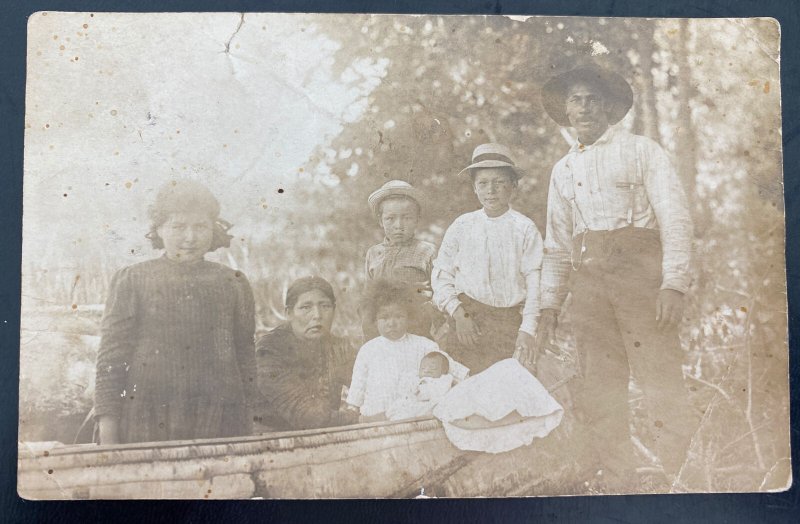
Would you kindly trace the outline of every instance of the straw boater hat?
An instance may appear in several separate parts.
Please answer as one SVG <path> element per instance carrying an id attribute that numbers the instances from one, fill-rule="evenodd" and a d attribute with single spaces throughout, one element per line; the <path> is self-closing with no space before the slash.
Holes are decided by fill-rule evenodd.
<path id="1" fill-rule="evenodd" d="M 609 104 L 608 118 L 611 125 L 620 121 L 630 109 L 633 103 L 633 92 L 628 82 L 620 75 L 593 64 L 579 67 L 550 79 L 543 87 L 541 93 L 542 104 L 545 110 L 552 119 L 561 126 L 569 127 L 570 123 L 565 111 L 565 105 L 567 93 L 570 87 L 577 82 L 584 82 L 600 88 L 605 99 Z"/>
<path id="2" fill-rule="evenodd" d="M 491 167 L 507 167 L 511 168 L 518 178 L 522 177 L 525 173 L 522 169 L 518 168 L 514 162 L 511 150 L 507 147 L 503 145 L 495 143 L 488 143 L 477 146 L 473 152 L 472 159 L 472 163 L 457 174 L 459 176 L 474 168 Z"/>
<path id="3" fill-rule="evenodd" d="M 389 196 L 401 196 L 409 198 L 414 201 L 421 207 L 421 201 L 419 193 L 417 189 L 407 182 L 400 180 L 390 180 L 368 196 L 368 203 L 373 213 L 377 216 L 379 209 L 380 203 Z"/>

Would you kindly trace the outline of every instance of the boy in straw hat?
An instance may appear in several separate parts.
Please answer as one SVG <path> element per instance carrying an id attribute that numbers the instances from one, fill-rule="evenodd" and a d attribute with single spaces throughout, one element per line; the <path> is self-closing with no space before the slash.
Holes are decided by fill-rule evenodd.
<path id="1" fill-rule="evenodd" d="M 424 303 L 430 299 L 430 279 L 436 248 L 433 244 L 414 238 L 421 211 L 421 198 L 417 189 L 407 182 L 400 180 L 390 180 L 368 197 L 368 203 L 384 232 L 384 240 L 380 243 L 370 247 L 366 254 L 365 275 L 367 282 L 377 279 L 385 279 L 406 284 L 416 289 L 419 305 L 411 322 L 410 332 L 424 336 L 430 336 L 430 322 L 424 313 Z M 373 322 L 365 320 L 362 324 L 366 340 L 378 336 L 378 331 Z"/>
<path id="2" fill-rule="evenodd" d="M 458 217 L 447 230 L 435 261 L 432 277 L 433 303 L 450 317 L 451 330 L 441 344 L 452 357 L 466 365 L 474 375 L 498 361 L 523 351 L 531 350 L 539 312 L 538 294 L 543 247 L 541 235 L 532 220 L 509 207 L 517 188 L 517 182 L 523 171 L 516 166 L 509 148 L 499 144 L 489 143 L 478 146 L 474 151 L 471 164 L 461 171 L 458 176 L 469 175 L 473 188 L 482 208 Z"/>
<path id="3" fill-rule="evenodd" d="M 569 290 L 572 294 L 571 318 L 584 378 L 572 385 L 582 429 L 575 432 L 575 460 L 594 472 L 602 469 L 607 491 L 626 492 L 637 491 L 636 457 L 630 438 L 628 389 L 631 376 L 640 388 L 651 420 L 653 441 L 645 444 L 657 453 L 669 480 L 677 479 L 698 420 L 688 401 L 682 374 L 683 354 L 677 332 L 683 309 L 683 294 L 689 290 L 689 262 L 692 243 L 692 223 L 683 187 L 664 150 L 651 139 L 630 133 L 616 124 L 627 114 L 633 102 L 632 88 L 622 76 L 593 65 L 579 67 L 551 79 L 542 89 L 542 105 L 556 123 L 576 129 L 577 141 L 553 169 L 548 196 L 546 247 L 542 276 L 542 311 L 536 343 L 537 352 L 553 337 L 558 314 Z"/>

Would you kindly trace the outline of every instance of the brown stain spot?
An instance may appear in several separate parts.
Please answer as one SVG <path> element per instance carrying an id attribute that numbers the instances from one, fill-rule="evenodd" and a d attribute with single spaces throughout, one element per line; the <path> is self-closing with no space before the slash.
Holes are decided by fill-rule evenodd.
<path id="1" fill-rule="evenodd" d="M 132 183 L 128 181 L 128 182 L 125 183 L 125 187 L 128 189 L 130 189 L 132 187 Z"/>
<path id="2" fill-rule="evenodd" d="M 53 469 L 48 469 L 48 474 L 53 474 Z"/>
<path id="3" fill-rule="evenodd" d="M 741 312 L 747 313 L 748 310 L 746 306 L 742 306 L 739 308 Z"/>
<path id="4" fill-rule="evenodd" d="M 120 152 L 119 154 L 119 151 L 115 151 L 114 154 L 115 156 L 119 156 Z"/>
<path id="5" fill-rule="evenodd" d="M 110 112 L 111 115 L 113 116 L 117 116 L 118 112 L 116 109 L 112 109 Z"/>
<path id="6" fill-rule="evenodd" d="M 661 420 L 656 420 L 654 424 L 657 428 L 662 428 L 664 424 L 663 423 Z"/>
<path id="7" fill-rule="evenodd" d="M 75 61 L 78 61 L 79 59 L 78 55 L 77 57 L 76 55 L 74 58 Z"/>
<path id="8" fill-rule="evenodd" d="M 207 491 L 208 494 L 211 494 L 212 492 L 211 488 L 210 490 L 209 488 Z"/>
<path id="9" fill-rule="evenodd" d="M 58 38 L 58 35 L 53 35 L 53 40 L 58 40 L 59 36 Z"/>
<path id="10" fill-rule="evenodd" d="M 63 51 L 64 49 L 65 51 L 65 47 L 64 45 L 60 45 L 59 48 L 59 49 Z"/>
<path id="11" fill-rule="evenodd" d="M 638 348 L 639 346 L 640 348 L 641 344 L 639 341 L 635 341 L 634 344 L 634 346 Z"/>
<path id="12" fill-rule="evenodd" d="M 45 450 L 43 453 L 45 457 L 49 456 L 49 451 Z"/>
<path id="13" fill-rule="evenodd" d="M 298 171 L 301 173 L 304 172 L 304 168 L 302 167 L 300 167 Z"/>
<path id="14" fill-rule="evenodd" d="M 222 146 L 223 148 L 227 148 L 229 146 L 227 144 L 223 144 Z"/>
<path id="15" fill-rule="evenodd" d="M 239 133 L 238 129 L 234 129 L 234 134 L 238 134 Z"/>
<path id="16" fill-rule="evenodd" d="M 90 14 L 89 16 L 93 18 L 94 16 L 94 14 Z"/>
<path id="17" fill-rule="evenodd" d="M 44 124 L 46 125 L 43 127 L 48 128 L 51 126 L 49 124 Z"/>
<path id="18" fill-rule="evenodd" d="M 766 95 L 767 94 L 770 92 L 770 83 L 771 82 L 767 81 L 764 84 L 763 91 Z"/>
<path id="19" fill-rule="evenodd" d="M 209 497 L 208 494 L 204 495 L 205 500 L 206 499 L 210 498 Z"/>
<path id="20" fill-rule="evenodd" d="M 52 145 L 49 145 L 49 149 L 52 150 L 54 149 L 54 145 L 50 144 Z"/>
<path id="21" fill-rule="evenodd" d="M 85 23 L 81 26 L 85 29 L 88 29 L 88 24 Z"/>

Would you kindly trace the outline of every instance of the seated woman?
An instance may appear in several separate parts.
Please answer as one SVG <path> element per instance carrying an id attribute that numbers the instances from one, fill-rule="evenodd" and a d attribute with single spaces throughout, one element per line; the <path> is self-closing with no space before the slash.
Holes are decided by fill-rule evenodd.
<path id="1" fill-rule="evenodd" d="M 339 409 L 341 401 L 341 389 L 347 382 L 352 366 L 353 352 L 346 341 L 331 334 L 336 303 L 333 289 L 327 281 L 319 277 L 307 277 L 296 280 L 288 289 L 285 301 L 285 309 L 288 321 L 260 338 L 256 345 L 256 355 L 259 387 L 264 403 L 261 423 L 270 430 L 284 430 L 307 429 L 349 424 L 356 421 L 357 414 Z"/>
<path id="2" fill-rule="evenodd" d="M 219 219 L 220 205 L 209 190 L 197 182 L 182 180 L 169 183 L 160 189 L 150 210 L 151 229 L 148 235 L 156 249 L 165 249 L 164 256 L 124 268 L 113 276 L 101 326 L 101 341 L 96 366 L 95 416 L 101 444 L 240 436 L 249 434 L 251 426 L 247 407 L 254 394 L 254 303 L 250 285 L 242 274 L 225 266 L 203 260 L 206 253 L 229 245 L 228 224 Z"/>

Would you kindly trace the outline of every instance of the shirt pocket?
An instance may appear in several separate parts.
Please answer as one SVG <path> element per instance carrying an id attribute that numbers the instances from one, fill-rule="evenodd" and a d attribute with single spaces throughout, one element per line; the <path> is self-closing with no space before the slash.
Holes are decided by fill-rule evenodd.
<path id="1" fill-rule="evenodd" d="M 620 164 L 622 171 L 616 179 L 612 191 L 613 202 L 616 218 L 624 220 L 627 224 L 632 224 L 645 216 L 648 212 L 650 207 L 645 188 L 641 158 L 637 148 L 630 151 L 622 151 Z"/>
<path id="2" fill-rule="evenodd" d="M 380 278 L 383 276 L 382 273 L 385 257 L 385 252 L 381 251 L 376 251 L 368 257 L 367 264 L 367 268 L 370 278 Z"/>

